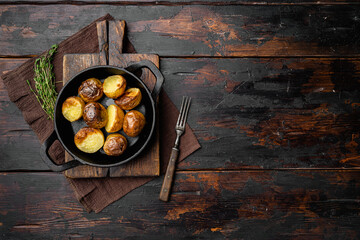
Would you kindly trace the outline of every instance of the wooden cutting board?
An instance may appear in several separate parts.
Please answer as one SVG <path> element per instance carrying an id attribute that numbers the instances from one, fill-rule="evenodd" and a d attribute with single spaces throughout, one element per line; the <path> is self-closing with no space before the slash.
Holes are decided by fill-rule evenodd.
<path id="1" fill-rule="evenodd" d="M 159 59 L 158 55 L 150 54 L 122 54 L 123 39 L 125 31 L 125 22 L 118 20 L 108 22 L 104 21 L 97 23 L 97 28 L 99 44 L 99 54 L 70 54 L 64 55 L 63 62 L 63 82 L 65 83 L 80 71 L 89 67 L 97 65 L 113 65 L 121 67 L 126 67 L 133 62 L 137 62 L 141 60 L 150 60 L 159 68 Z M 143 176 L 158 176 L 160 172 L 160 156 L 159 149 L 160 145 L 159 138 L 159 121 L 157 112 L 157 122 L 154 139 L 149 145 L 137 158 L 117 167 L 105 168 L 94 167 L 85 165 L 79 166 L 65 171 L 65 175 L 70 178 L 97 178 L 109 176 L 112 177 L 119 177 L 132 176 L 136 177 Z M 153 89 L 156 79 L 148 69 L 143 69 L 141 79 L 151 91 Z M 71 155 L 65 152 L 65 161 L 67 162 L 72 159 Z"/>

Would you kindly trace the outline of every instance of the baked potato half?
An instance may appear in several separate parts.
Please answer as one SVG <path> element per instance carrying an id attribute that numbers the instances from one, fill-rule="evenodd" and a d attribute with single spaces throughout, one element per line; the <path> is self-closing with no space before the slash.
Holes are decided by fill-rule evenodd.
<path id="1" fill-rule="evenodd" d="M 85 105 L 84 109 L 83 118 L 86 124 L 90 127 L 95 128 L 99 128 L 99 129 L 106 126 L 108 120 L 108 116 L 107 112 L 105 108 L 102 104 L 95 102 L 90 102 Z"/>
<path id="2" fill-rule="evenodd" d="M 85 127 L 78 131 L 74 137 L 74 141 L 77 148 L 82 151 L 88 153 L 94 153 L 98 151 L 104 144 L 104 136 L 101 130 L 95 128 Z"/>
<path id="3" fill-rule="evenodd" d="M 134 108 L 140 104 L 142 97 L 142 96 L 141 92 L 139 88 L 130 88 L 125 91 L 125 93 L 116 100 L 115 101 L 115 102 L 121 109 L 126 110 L 130 110 Z"/>
<path id="4" fill-rule="evenodd" d="M 135 137 L 138 136 L 144 127 L 146 122 L 144 115 L 140 112 L 136 110 L 131 110 L 125 114 L 123 125 L 123 130 L 126 134 L 127 135 L 131 137 Z"/>
<path id="5" fill-rule="evenodd" d="M 118 156 L 122 154 L 123 154 L 127 147 L 127 140 L 123 135 L 119 134 L 115 133 L 117 134 L 110 134 L 106 139 L 103 149 L 106 154 L 110 156 Z"/>
<path id="6" fill-rule="evenodd" d="M 104 94 L 108 97 L 113 99 L 117 99 L 119 97 L 125 92 L 126 86 L 126 80 L 123 76 L 119 75 L 113 75 L 108 77 L 104 80 L 103 87 Z"/>
<path id="7" fill-rule="evenodd" d="M 96 78 L 90 78 L 86 80 L 82 82 L 82 83 L 78 89 L 78 93 L 81 98 L 86 102 L 94 102 L 99 100 L 103 95 L 103 89 L 102 84 L 100 80 Z"/>
<path id="8" fill-rule="evenodd" d="M 121 130 L 122 126 L 123 126 L 124 114 L 123 110 L 116 105 L 112 104 L 113 105 L 109 105 L 107 109 L 108 120 L 106 126 L 105 125 L 105 130 L 109 133 L 117 132 L 117 131 Z"/>
<path id="9" fill-rule="evenodd" d="M 68 98 L 63 102 L 62 107 L 62 113 L 65 118 L 66 119 L 71 122 L 73 122 L 80 119 L 83 115 L 83 113 L 85 105 L 84 101 L 79 97 L 75 96 L 73 96 Z"/>

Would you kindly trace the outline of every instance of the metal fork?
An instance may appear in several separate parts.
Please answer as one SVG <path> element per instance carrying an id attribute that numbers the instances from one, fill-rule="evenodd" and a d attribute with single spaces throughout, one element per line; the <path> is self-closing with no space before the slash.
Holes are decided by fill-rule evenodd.
<path id="1" fill-rule="evenodd" d="M 180 112 L 176 125 L 175 130 L 177 135 L 174 146 L 172 149 L 169 162 L 165 176 L 162 186 L 159 199 L 163 201 L 168 201 L 174 174 L 175 170 L 176 163 L 179 153 L 179 148 L 178 148 L 181 135 L 184 133 L 190 105 L 191 101 L 191 97 L 183 96 Z"/>

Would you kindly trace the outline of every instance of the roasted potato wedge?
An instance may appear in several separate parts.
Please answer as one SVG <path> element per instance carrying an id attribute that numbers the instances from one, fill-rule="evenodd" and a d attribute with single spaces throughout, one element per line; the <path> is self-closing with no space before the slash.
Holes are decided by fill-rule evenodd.
<path id="1" fill-rule="evenodd" d="M 65 118 L 69 121 L 72 122 L 80 119 L 83 115 L 83 113 L 85 105 L 84 101 L 81 98 L 76 96 L 73 96 L 68 98 L 63 102 L 62 107 L 62 113 Z"/>
<path id="2" fill-rule="evenodd" d="M 86 104 L 84 109 L 83 118 L 86 124 L 90 127 L 95 128 L 99 128 L 99 129 L 106 126 L 108 119 L 108 115 L 106 110 L 104 106 L 99 103 L 95 102 L 91 102 Z"/>
<path id="3" fill-rule="evenodd" d="M 123 125 L 123 130 L 128 136 L 133 137 L 134 137 L 138 136 L 144 127 L 146 122 L 145 119 L 144 115 L 140 112 L 135 110 L 131 110 L 125 114 Z"/>
<path id="4" fill-rule="evenodd" d="M 98 151 L 104 144 L 104 136 L 101 130 L 95 128 L 85 127 L 84 127 L 77 132 L 74 138 L 74 141 L 77 148 L 82 151 L 88 153 L 94 153 Z"/>
<path id="5" fill-rule="evenodd" d="M 104 80 L 103 87 L 104 94 L 108 97 L 113 99 L 117 99 L 119 97 L 125 92 L 126 86 L 126 80 L 123 76 L 119 75 L 113 75 L 108 77 Z"/>
<path id="6" fill-rule="evenodd" d="M 142 96 L 141 92 L 139 88 L 130 88 L 125 91 L 125 93 L 116 100 L 115 101 L 115 102 L 121 109 L 126 110 L 130 110 L 134 108 L 140 104 L 142 97 Z"/>
<path id="7" fill-rule="evenodd" d="M 121 130 L 122 126 L 123 126 L 124 114 L 123 110 L 116 105 L 113 104 L 108 106 L 107 111 L 108 119 L 105 129 L 108 133 L 116 132 L 120 130 Z"/>
<path id="8" fill-rule="evenodd" d="M 127 147 L 127 140 L 123 135 L 119 134 L 110 134 L 106 139 L 105 143 L 103 148 L 106 154 L 112 156 L 118 156 L 122 154 L 123 154 Z"/>
<path id="9" fill-rule="evenodd" d="M 102 84 L 100 80 L 96 78 L 90 78 L 86 80 L 82 82 L 82 83 L 78 89 L 78 93 L 81 98 L 86 102 L 94 102 L 99 100 L 103 95 L 103 89 Z"/>

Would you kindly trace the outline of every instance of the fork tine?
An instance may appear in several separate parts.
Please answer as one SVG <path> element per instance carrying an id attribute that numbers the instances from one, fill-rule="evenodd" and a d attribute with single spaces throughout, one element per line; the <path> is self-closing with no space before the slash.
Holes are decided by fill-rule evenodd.
<path id="1" fill-rule="evenodd" d="M 181 116 L 184 108 L 185 102 L 185 96 L 183 96 L 181 104 L 180 113 L 178 117 L 176 125 L 178 126 L 180 123 Z"/>
<path id="2" fill-rule="evenodd" d="M 187 99 L 184 109 L 180 123 L 180 126 L 183 127 L 185 126 L 186 120 L 186 108 L 187 110 L 190 104 L 190 98 L 187 98 Z"/>
<path id="3" fill-rule="evenodd" d="M 181 116 L 180 121 L 178 126 L 182 126 L 183 125 L 182 123 L 184 119 L 185 115 L 185 111 L 188 103 L 188 98 L 189 97 L 185 96 L 185 100 L 184 107 L 181 112 L 180 114 Z"/>
<path id="4" fill-rule="evenodd" d="M 181 124 L 182 127 L 185 127 L 185 124 L 187 120 L 189 110 L 191 102 L 191 98 L 192 97 L 188 98 L 187 104 L 185 109 L 184 114 L 183 122 Z"/>
<path id="5" fill-rule="evenodd" d="M 180 113 L 180 120 L 178 126 L 181 126 L 183 120 L 184 114 L 186 107 L 188 99 L 188 97 L 186 96 L 184 96 L 184 105 L 181 112 Z"/>

